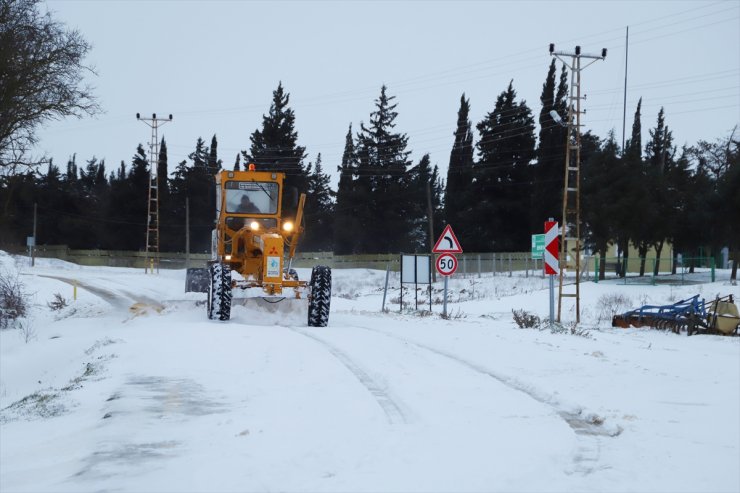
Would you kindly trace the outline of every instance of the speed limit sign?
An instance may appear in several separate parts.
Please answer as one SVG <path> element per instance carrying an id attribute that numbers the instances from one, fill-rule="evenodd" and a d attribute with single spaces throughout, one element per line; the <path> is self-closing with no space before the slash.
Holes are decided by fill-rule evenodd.
<path id="1" fill-rule="evenodd" d="M 444 253 L 437 258 L 436 263 L 436 269 L 440 275 L 445 276 L 451 276 L 456 271 L 458 266 L 458 262 L 457 258 L 453 255 L 449 253 Z"/>

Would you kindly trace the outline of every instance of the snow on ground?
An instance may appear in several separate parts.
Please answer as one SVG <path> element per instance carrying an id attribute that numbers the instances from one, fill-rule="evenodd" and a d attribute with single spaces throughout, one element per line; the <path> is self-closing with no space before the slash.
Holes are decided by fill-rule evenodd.
<path id="1" fill-rule="evenodd" d="M 740 338 L 703 335 L 689 337 L 655 330 L 610 328 L 611 307 L 621 311 L 647 303 L 667 304 L 699 293 L 708 300 L 718 294 L 740 296 L 740 289 L 726 281 L 690 286 L 639 286 L 590 282 L 581 284 L 582 335 L 516 328 L 511 311 L 523 309 L 546 319 L 548 312 L 547 280 L 535 275 L 451 278 L 448 320 L 440 318 L 441 304 L 433 304 L 433 314 L 399 310 L 399 279 L 392 275 L 384 314 L 381 310 L 385 272 L 362 269 L 333 270 L 332 314 L 328 328 L 306 328 L 305 304 L 235 306 L 228 324 L 206 320 L 203 294 L 184 293 L 184 271 L 164 271 L 152 276 L 134 269 L 82 267 L 56 260 L 39 259 L 32 269 L 25 258 L 0 253 L 0 271 L 19 274 L 34 305 L 22 328 L 0 331 L 0 491 L 584 491 L 740 491 Z M 58 312 L 47 307 L 57 292 L 70 303 Z M 428 296 L 419 293 L 419 309 L 428 308 Z M 442 282 L 436 283 L 432 298 L 439 302 Z M 563 320 L 573 319 L 573 308 L 565 306 Z M 414 307 L 414 292 L 406 292 L 403 299 Z M 304 279 L 310 270 L 298 269 Z"/>

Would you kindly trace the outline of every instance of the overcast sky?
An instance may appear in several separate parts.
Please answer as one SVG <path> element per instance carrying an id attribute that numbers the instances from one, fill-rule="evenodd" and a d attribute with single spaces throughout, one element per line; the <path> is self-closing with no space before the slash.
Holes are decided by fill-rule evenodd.
<path id="1" fill-rule="evenodd" d="M 519 99 L 525 99 L 536 116 L 540 110 L 539 98 L 550 60 L 548 44 L 554 42 L 557 50 L 572 51 L 579 44 L 585 54 L 608 49 L 607 57 L 582 71 L 586 128 L 603 137 L 612 128 L 621 144 L 625 69 L 625 30 L 629 26 L 627 133 L 628 139 L 638 98 L 643 97 L 643 144 L 662 106 L 676 145 L 728 136 L 740 119 L 740 1 L 282 1 L 220 1 L 146 0 L 112 1 L 46 0 L 55 18 L 80 31 L 93 46 L 87 61 L 99 75 L 90 77 L 105 113 L 80 120 L 72 118 L 49 124 L 40 133 L 39 150 L 62 167 L 74 152 L 79 166 L 92 157 L 105 160 L 109 173 L 124 160 L 128 166 L 139 142 L 147 147 L 152 131 L 134 115 L 173 115 L 173 121 L 159 128 L 168 143 L 170 170 L 193 150 L 198 136 L 208 143 L 217 134 L 219 156 L 230 169 L 239 151 L 250 147 L 249 137 L 269 109 L 273 91 L 281 80 L 296 116 L 296 131 L 312 162 L 320 151 L 325 171 L 332 174 L 334 186 L 349 123 L 357 130 L 361 121 L 367 122 L 383 83 L 398 105 L 397 131 L 406 133 L 415 163 L 427 151 L 445 177 L 461 93 L 470 98 L 473 126 L 493 109 L 496 98 L 512 80 Z"/>

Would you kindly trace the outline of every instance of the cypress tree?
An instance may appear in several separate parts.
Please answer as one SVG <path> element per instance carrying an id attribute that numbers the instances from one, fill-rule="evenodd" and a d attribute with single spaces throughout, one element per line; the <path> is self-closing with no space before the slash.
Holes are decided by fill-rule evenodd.
<path id="1" fill-rule="evenodd" d="M 412 207 L 409 212 L 410 226 L 404 251 L 415 252 L 431 252 L 435 240 L 434 231 L 441 231 L 442 199 L 441 201 L 442 187 L 439 177 L 439 171 L 437 166 L 431 167 L 429 154 L 427 152 L 421 159 L 418 164 L 409 170 L 409 189 L 408 194 Z M 430 237 L 429 222 L 429 200 L 433 209 L 431 211 L 434 228 Z"/>
<path id="2" fill-rule="evenodd" d="M 450 155 L 444 202 L 444 218 L 447 224 L 453 225 L 459 240 L 464 244 L 473 244 L 470 240 L 475 220 L 472 216 L 472 212 L 476 199 L 471 190 L 473 180 L 472 171 L 474 159 L 473 136 L 472 125 L 469 117 L 470 105 L 463 92 L 460 100 L 453 146 Z"/>
<path id="3" fill-rule="evenodd" d="M 660 264 L 660 257 L 665 240 L 670 238 L 673 227 L 674 216 L 672 212 L 674 198 L 668 190 L 675 189 L 673 181 L 677 179 L 674 158 L 675 150 L 672 144 L 673 138 L 665 123 L 664 109 L 660 108 L 656 128 L 649 131 L 651 139 L 646 146 L 645 153 L 645 165 L 646 183 L 649 187 L 650 193 L 647 194 L 647 209 L 644 213 L 643 219 L 649 226 L 649 245 L 655 249 L 656 257 L 653 274 L 657 275 Z M 642 263 L 646 262 L 643 255 Z"/>
<path id="4" fill-rule="evenodd" d="M 332 249 L 333 239 L 332 217 L 333 207 L 332 197 L 334 194 L 330 187 L 330 177 L 323 172 L 321 154 L 318 153 L 315 166 L 309 175 L 308 190 L 305 207 L 306 229 L 303 241 L 303 249 L 309 251 L 328 251 Z M 311 170 L 311 164 L 307 168 Z"/>
<path id="5" fill-rule="evenodd" d="M 38 217 L 38 230 L 39 238 L 36 239 L 38 244 L 55 245 L 64 243 L 64 233 L 61 229 L 61 218 L 64 213 L 63 206 L 65 198 L 62 188 L 62 176 L 59 167 L 53 164 L 53 160 L 50 160 L 48 166 L 47 173 L 40 178 L 38 185 L 39 194 L 37 199 L 39 212 Z"/>
<path id="6" fill-rule="evenodd" d="M 221 169 L 222 161 L 218 159 L 217 152 L 217 148 L 218 144 L 216 135 L 214 134 L 212 138 L 207 165 L 210 173 L 213 175 L 217 174 L 220 169 Z"/>
<path id="7" fill-rule="evenodd" d="M 334 231 L 333 252 L 338 255 L 344 255 L 356 253 L 360 231 L 357 216 L 359 203 L 357 201 L 355 186 L 355 176 L 357 172 L 357 160 L 352 133 L 352 127 L 350 123 L 345 139 L 345 145 L 340 166 L 336 169 L 339 173 L 339 178 L 334 216 Z"/>
<path id="8" fill-rule="evenodd" d="M 617 210 L 614 219 L 615 227 L 617 232 L 616 239 L 619 253 L 622 257 L 620 276 L 626 276 L 629 262 L 629 243 L 639 235 L 639 212 L 646 192 L 642 188 L 644 184 L 641 177 L 643 171 L 642 158 L 641 129 L 641 108 L 642 98 L 640 98 L 635 111 L 630 139 L 626 143 L 623 153 L 621 176 L 623 176 L 622 185 L 622 207 Z"/>
<path id="9" fill-rule="evenodd" d="M 539 141 L 537 149 L 537 160 L 534 172 L 534 187 L 531 222 L 533 231 L 540 231 L 544 221 L 551 217 L 559 219 L 562 214 L 562 197 L 567 129 L 554 121 L 550 113 L 553 110 L 563 117 L 567 116 L 567 105 L 565 99 L 567 95 L 567 73 L 564 65 L 561 72 L 560 81 L 556 89 L 555 80 L 556 70 L 555 59 L 552 59 L 540 98 L 542 106 L 539 116 Z"/>

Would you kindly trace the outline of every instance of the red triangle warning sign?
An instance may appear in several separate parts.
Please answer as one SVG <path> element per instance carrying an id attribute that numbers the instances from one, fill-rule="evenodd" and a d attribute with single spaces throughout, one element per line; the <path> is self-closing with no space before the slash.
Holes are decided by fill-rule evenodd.
<path id="1" fill-rule="evenodd" d="M 463 251 L 460 244 L 455 235 L 450 225 L 447 225 L 434 246 L 433 253 L 462 253 Z"/>

